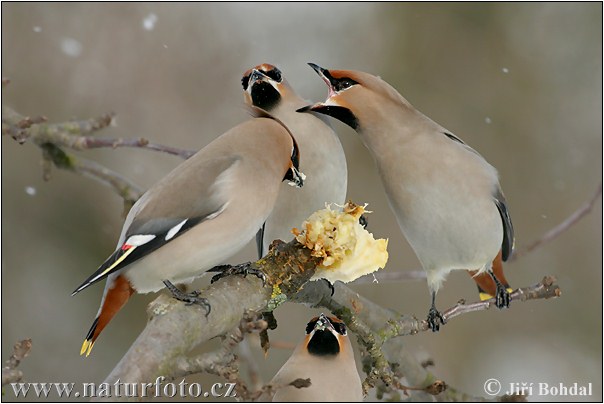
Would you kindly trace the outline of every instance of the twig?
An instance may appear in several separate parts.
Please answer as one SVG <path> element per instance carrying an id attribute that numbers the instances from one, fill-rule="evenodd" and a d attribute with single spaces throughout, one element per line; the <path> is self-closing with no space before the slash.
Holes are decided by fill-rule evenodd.
<path id="1" fill-rule="evenodd" d="M 96 118 L 59 123 L 47 124 L 45 117 L 31 118 L 25 117 L 7 107 L 3 107 L 2 130 L 3 135 L 10 135 L 21 144 L 29 140 L 36 144 L 50 143 L 60 147 L 64 147 L 79 151 L 88 149 L 101 148 L 114 148 L 123 147 L 140 148 L 175 155 L 185 159 L 193 155 L 196 151 L 188 150 L 150 142 L 144 138 L 127 139 L 121 138 L 100 138 L 86 135 L 96 132 L 111 125 L 115 117 L 115 113 L 108 113 Z"/>
<path id="2" fill-rule="evenodd" d="M 31 339 L 27 339 L 17 342 L 14 346 L 13 353 L 5 363 L 5 365 L 2 369 L 2 386 L 11 383 L 17 382 L 22 379 L 23 375 L 21 371 L 16 369 L 24 358 L 28 356 L 32 346 L 32 342 Z"/>
<path id="3" fill-rule="evenodd" d="M 253 359 L 251 345 L 250 343 L 251 341 L 250 335 L 251 336 L 256 334 L 249 334 L 238 346 L 238 354 L 241 368 L 241 364 L 245 365 L 247 372 L 250 388 L 250 390 L 258 390 L 264 384 L 262 380 L 257 362 Z"/>
<path id="4" fill-rule="evenodd" d="M 384 282 L 410 281 L 421 280 L 426 280 L 426 275 L 425 271 L 421 269 L 409 270 L 402 270 L 400 271 L 384 269 L 374 273 L 363 276 L 352 282 L 352 284 L 368 284 Z"/>
<path id="5" fill-rule="evenodd" d="M 254 392 L 249 393 L 245 401 L 255 401 L 262 397 L 273 397 L 276 392 L 280 389 L 291 386 L 298 388 L 306 388 L 311 386 L 311 379 L 309 378 L 306 379 L 298 378 L 289 383 L 277 384 L 274 385 L 270 384 L 265 385 L 260 389 Z"/>
<path id="6" fill-rule="evenodd" d="M 602 194 L 602 182 L 601 182 L 592 197 L 566 219 L 561 223 L 549 231 L 540 238 L 522 249 L 515 252 L 511 258 L 513 260 L 533 251 L 542 245 L 553 240 L 576 223 L 593 209 L 595 203 Z"/>
<path id="7" fill-rule="evenodd" d="M 545 276 L 542 281 L 532 286 L 516 289 L 511 295 L 511 301 L 525 301 L 539 299 L 549 299 L 561 296 L 561 291 L 554 277 L 550 276 Z M 390 321 L 388 327 L 384 328 L 380 332 L 384 339 L 387 339 L 399 336 L 412 335 L 429 330 L 429 326 L 425 320 L 420 321 L 414 316 L 403 315 L 398 320 Z M 495 306 L 495 297 L 488 300 L 467 304 L 463 301 L 458 302 L 456 305 L 440 313 L 447 322 L 460 315 L 478 311 L 487 310 Z"/>
<path id="8" fill-rule="evenodd" d="M 7 107 L 3 107 L 2 124 L 2 134 L 11 136 L 19 143 L 30 141 L 42 149 L 44 158 L 43 175 L 45 180 L 50 179 L 50 168 L 52 163 L 58 168 L 68 170 L 88 176 L 112 187 L 123 200 L 127 211 L 142 194 L 142 190 L 121 175 L 98 163 L 65 152 L 63 148 L 70 148 L 74 150 L 83 150 L 104 147 L 133 147 L 162 152 L 178 156 L 185 159 L 192 155 L 196 152 L 149 142 L 145 138 L 131 139 L 120 139 L 100 138 L 89 136 L 83 136 L 97 131 L 110 125 L 114 117 L 113 113 L 106 114 L 97 118 L 53 124 L 47 124 L 44 116 L 33 118 L 25 117 Z"/>
<path id="9" fill-rule="evenodd" d="M 258 314 L 246 310 L 239 325 L 224 337 L 220 348 L 213 352 L 201 355 L 195 358 L 189 358 L 183 355 L 175 361 L 175 367 L 171 376 L 175 378 L 203 372 L 215 374 L 225 378 L 230 381 L 236 381 L 241 385 L 238 374 L 238 366 L 236 362 L 237 357 L 233 353 L 234 348 L 244 339 L 245 334 L 254 332 L 258 332 L 266 328 L 267 324 Z"/>
<path id="10" fill-rule="evenodd" d="M 44 180 L 49 180 L 51 163 L 57 168 L 67 170 L 87 176 L 113 188 L 119 196 L 123 198 L 127 206 L 131 206 L 142 195 L 143 191 L 134 184 L 119 174 L 96 162 L 72 155 L 67 153 L 57 146 L 51 143 L 40 144 L 45 162 L 43 173 Z"/>

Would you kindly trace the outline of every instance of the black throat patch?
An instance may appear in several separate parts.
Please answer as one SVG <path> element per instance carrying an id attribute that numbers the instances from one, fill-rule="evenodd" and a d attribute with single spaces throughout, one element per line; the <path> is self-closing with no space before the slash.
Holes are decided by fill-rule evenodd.
<path id="1" fill-rule="evenodd" d="M 341 121 L 352 128 L 356 130 L 360 127 L 357 119 L 355 115 L 347 108 L 341 106 L 327 105 L 323 106 L 315 107 L 311 110 L 327 115 L 328 115 Z"/>
<path id="2" fill-rule="evenodd" d="M 281 96 L 277 90 L 269 83 L 264 81 L 252 83 L 251 95 L 252 101 L 254 105 L 267 111 L 269 111 L 277 105 L 281 101 Z"/>
<path id="3" fill-rule="evenodd" d="M 340 351 L 339 343 L 337 339 L 330 331 L 326 330 L 316 330 L 308 344 L 307 349 L 310 354 L 318 356 L 333 356 L 337 355 Z"/>

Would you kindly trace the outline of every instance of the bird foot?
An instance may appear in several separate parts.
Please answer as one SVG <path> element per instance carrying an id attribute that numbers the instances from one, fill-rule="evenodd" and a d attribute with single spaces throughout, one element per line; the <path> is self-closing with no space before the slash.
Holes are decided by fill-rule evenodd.
<path id="1" fill-rule="evenodd" d="M 495 304 L 497 308 L 501 309 L 509 307 L 511 299 L 511 295 L 503 285 L 498 285 L 496 292 L 495 300 Z"/>
<path id="2" fill-rule="evenodd" d="M 444 318 L 440 312 L 434 307 L 431 307 L 429 311 L 427 319 L 428 327 L 434 332 L 435 332 L 439 331 L 441 323 L 443 326 L 446 322 Z"/>
<path id="3" fill-rule="evenodd" d="M 367 229 L 368 223 L 368 222 L 367 218 L 365 214 L 364 214 L 359 217 L 359 224 L 365 229 Z"/>
<path id="4" fill-rule="evenodd" d="M 168 290 L 171 292 L 173 298 L 180 301 L 184 302 L 186 306 L 190 306 L 196 304 L 202 306 L 206 311 L 206 317 L 210 314 L 211 306 L 206 298 L 200 297 L 201 292 L 199 290 L 195 290 L 189 293 L 184 292 L 179 289 L 168 280 L 164 280 L 163 282 Z"/>
<path id="5" fill-rule="evenodd" d="M 242 275 L 244 278 L 251 274 L 257 277 L 262 280 L 264 287 L 266 284 L 267 279 L 265 274 L 261 271 L 252 267 L 250 262 L 245 263 L 233 266 L 229 265 L 222 265 L 212 268 L 207 272 L 217 272 L 217 274 L 212 277 L 210 282 L 214 283 L 222 278 L 234 275 Z"/>

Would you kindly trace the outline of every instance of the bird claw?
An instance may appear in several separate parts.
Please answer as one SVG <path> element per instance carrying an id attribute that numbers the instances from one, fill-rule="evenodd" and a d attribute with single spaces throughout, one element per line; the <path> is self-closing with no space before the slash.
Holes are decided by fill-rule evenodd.
<path id="1" fill-rule="evenodd" d="M 210 314 L 211 310 L 211 306 L 207 298 L 200 297 L 201 292 L 199 290 L 195 290 L 189 293 L 184 292 L 179 289 L 168 280 L 164 280 L 163 282 L 171 293 L 173 298 L 180 301 L 184 302 L 186 306 L 191 306 L 196 304 L 201 306 L 205 309 L 206 313 L 206 317 Z"/>
<path id="2" fill-rule="evenodd" d="M 506 289 L 503 285 L 498 285 L 496 292 L 495 300 L 495 304 L 497 308 L 501 309 L 509 307 L 511 299 L 511 295 Z"/>
<path id="3" fill-rule="evenodd" d="M 429 311 L 427 318 L 428 327 L 434 332 L 435 332 L 439 331 L 441 323 L 443 326 L 446 322 L 444 318 L 440 312 L 434 307 L 432 307 Z"/>
<path id="4" fill-rule="evenodd" d="M 233 266 L 227 265 L 223 265 L 212 268 L 207 272 L 219 272 L 212 277 L 210 282 L 213 283 L 223 278 L 234 275 L 242 275 L 244 278 L 251 274 L 257 277 L 262 280 L 263 286 L 265 286 L 267 279 L 265 274 L 261 271 L 252 267 L 250 262 Z"/>
<path id="5" fill-rule="evenodd" d="M 365 229 L 367 229 L 368 223 L 368 222 L 367 218 L 365 214 L 362 214 L 359 218 L 359 224 Z"/>

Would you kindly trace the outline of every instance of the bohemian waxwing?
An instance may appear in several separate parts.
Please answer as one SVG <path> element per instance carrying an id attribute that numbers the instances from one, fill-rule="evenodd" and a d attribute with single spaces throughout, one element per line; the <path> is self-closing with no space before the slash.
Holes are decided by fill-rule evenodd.
<path id="1" fill-rule="evenodd" d="M 306 327 L 306 335 L 302 342 L 296 347 L 292 355 L 274 377 L 270 384 L 278 387 L 273 397 L 262 397 L 263 399 L 278 402 L 359 402 L 363 400 L 362 385 L 356 366 L 353 349 L 347 334 L 345 325 L 338 318 L 321 315 L 310 320 Z M 310 378 L 311 386 L 303 388 L 291 386 L 282 387 L 299 378 L 304 379 Z"/>
<path id="2" fill-rule="evenodd" d="M 504 196 L 500 187 L 497 172 L 485 159 L 456 136 L 418 111 L 392 87 L 378 77 L 360 71 L 329 70 L 310 64 L 330 88 L 326 102 L 302 108 L 300 113 L 309 110 L 324 113 L 340 120 L 356 130 L 376 162 L 390 204 L 404 234 L 417 255 L 426 273 L 432 301 L 427 321 L 434 332 L 444 320 L 435 307 L 435 295 L 449 272 L 456 269 L 475 270 L 479 275 L 479 287 L 481 291 L 494 293 L 497 307 L 508 307 L 510 299 L 507 282 L 503 277 L 501 263 L 511 256 L 514 243 L 513 227 Z M 490 287 L 486 277 L 492 278 Z"/>
<path id="3" fill-rule="evenodd" d="M 267 111 L 285 124 L 295 137 L 301 153 L 304 157 L 301 163 L 301 171 L 308 176 L 302 189 L 296 190 L 284 187 L 280 190 L 276 205 L 257 237 L 258 253 L 260 257 L 265 255 L 271 242 L 277 239 L 288 241 L 292 239 L 292 228 L 300 226 L 303 221 L 315 211 L 325 208 L 326 203 L 344 204 L 347 190 L 347 171 L 345 155 L 339 139 L 321 114 L 300 114 L 295 111 L 309 103 L 297 95 L 285 79 L 279 69 L 269 64 L 262 64 L 245 72 L 242 81 L 245 101 L 248 106 L 255 106 Z"/>
<path id="4" fill-rule="evenodd" d="M 242 123 L 223 134 L 180 165 L 152 187 L 134 204 L 126 218 L 116 250 L 73 294 L 77 293 L 102 279 L 107 278 L 100 308 L 82 346 L 81 353 L 88 356 L 99 334 L 134 292 L 143 293 L 156 292 L 164 287 L 164 279 L 174 283 L 189 283 L 209 269 L 223 263 L 252 239 L 273 209 L 282 181 L 287 180 L 298 186 L 302 185 L 298 164 L 299 152 L 295 141 L 287 129 L 279 121 L 265 117 L 257 117 Z"/>

